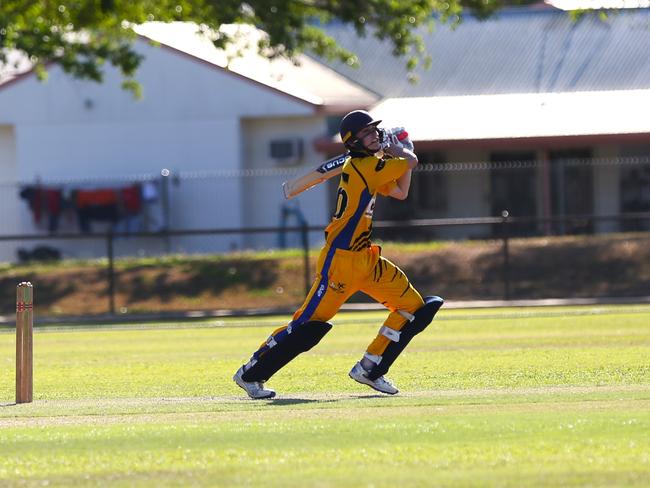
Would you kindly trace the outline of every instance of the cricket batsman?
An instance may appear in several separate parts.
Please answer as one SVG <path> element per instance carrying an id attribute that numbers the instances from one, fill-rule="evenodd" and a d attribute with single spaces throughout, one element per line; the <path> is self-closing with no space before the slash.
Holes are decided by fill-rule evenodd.
<path id="1" fill-rule="evenodd" d="M 325 230 L 326 242 L 319 255 L 317 267 L 317 276 L 304 302 L 288 324 L 275 330 L 244 365 L 234 375 L 233 380 L 253 399 L 267 399 L 275 397 L 275 391 L 265 387 L 265 381 L 301 353 L 309 350 L 319 342 L 333 326 L 328 321 L 336 314 L 344 302 L 357 291 L 362 291 L 386 307 L 390 313 L 363 355 L 348 374 L 352 379 L 385 394 L 394 395 L 399 391 L 384 375 L 415 335 L 423 331 L 432 320 L 444 301 L 440 297 L 430 296 L 423 299 L 399 267 L 381 255 L 380 247 L 371 243 L 372 220 L 377 194 L 403 200 L 407 198 L 411 181 L 411 173 L 418 163 L 410 138 L 398 137 L 400 129 L 388 131 L 378 128 L 381 120 L 374 120 L 367 111 L 356 110 L 343 117 L 340 126 L 340 136 L 350 155 L 350 159 L 344 164 L 337 192 L 336 207 L 331 221 Z"/>

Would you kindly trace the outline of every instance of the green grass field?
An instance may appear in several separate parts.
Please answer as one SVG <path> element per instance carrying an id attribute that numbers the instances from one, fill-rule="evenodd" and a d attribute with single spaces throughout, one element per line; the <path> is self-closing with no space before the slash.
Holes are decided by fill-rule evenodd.
<path id="1" fill-rule="evenodd" d="M 442 310 L 431 326 L 413 342 L 388 375 L 402 390 L 396 397 L 385 397 L 347 378 L 347 373 L 378 329 L 383 313 L 350 313 L 337 315 L 333 331 L 312 351 L 298 358 L 268 383 L 279 392 L 275 400 L 249 401 L 230 379 L 236 369 L 283 318 L 215 320 L 193 323 L 36 328 L 34 403 L 14 406 L 14 333 L 0 328 L 0 486 L 330 486 L 334 487 L 443 486 L 650 486 L 650 306 L 526 309 Z"/>

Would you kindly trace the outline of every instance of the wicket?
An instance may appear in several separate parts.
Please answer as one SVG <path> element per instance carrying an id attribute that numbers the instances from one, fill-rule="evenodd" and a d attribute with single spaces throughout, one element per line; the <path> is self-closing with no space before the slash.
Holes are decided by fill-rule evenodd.
<path id="1" fill-rule="evenodd" d="M 29 282 L 22 282 L 17 285 L 16 316 L 16 404 L 32 402 L 33 398 L 33 285 Z"/>

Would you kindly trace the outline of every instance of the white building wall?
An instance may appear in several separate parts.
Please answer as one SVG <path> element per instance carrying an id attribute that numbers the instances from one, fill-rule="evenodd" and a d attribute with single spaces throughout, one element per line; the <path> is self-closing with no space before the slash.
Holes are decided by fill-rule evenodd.
<path id="1" fill-rule="evenodd" d="M 13 183 L 16 179 L 16 164 L 15 141 L 14 128 L 10 125 L 0 125 L 0 182 L 5 183 Z"/>
<path id="2" fill-rule="evenodd" d="M 0 125 L 0 207 L 2 214 L 0 222 L 0 231 L 1 235 L 15 234 L 17 230 L 23 227 L 30 217 L 27 211 L 17 198 L 16 174 L 17 172 L 15 138 L 15 132 L 12 125 Z M 16 242 L 0 241 L 0 262 L 14 259 Z"/>
<path id="3" fill-rule="evenodd" d="M 284 117 L 267 119 L 248 119 L 244 124 L 244 139 L 246 168 L 256 170 L 284 168 L 302 174 L 314 169 L 323 159 L 322 155 L 314 150 L 311 141 L 326 132 L 326 121 L 324 117 Z M 327 185 L 320 185 L 290 200 L 285 199 L 282 192 L 282 182 L 292 176 L 285 176 L 248 178 L 245 182 L 243 198 L 244 224 L 248 227 L 268 227 L 280 225 L 283 207 L 302 214 L 309 226 L 324 226 L 328 223 L 331 212 L 327 191 Z M 303 157 L 293 165 L 283 166 L 270 157 L 270 144 L 272 140 L 290 138 L 303 140 Z M 255 234 L 247 236 L 245 243 L 246 247 L 257 248 L 276 247 L 281 240 L 279 234 Z M 284 244 L 288 247 L 296 247 L 301 245 L 300 236 L 296 233 L 286 233 Z M 309 236 L 310 245 L 315 246 L 323 242 L 323 231 L 312 231 Z M 292 213 L 286 221 L 286 226 L 293 227 L 298 225 L 298 219 Z"/>
<path id="4" fill-rule="evenodd" d="M 239 170 L 242 166 L 246 135 L 242 133 L 240 120 L 244 117 L 302 117 L 307 126 L 314 110 L 313 106 L 170 49 L 152 47 L 141 40 L 137 47 L 146 57 L 136 76 L 143 87 L 143 100 L 138 100 L 121 88 L 121 74 L 109 68 L 103 84 L 74 80 L 57 67 L 50 69 L 48 82 L 42 84 L 33 75 L 0 89 L 0 124 L 11 124 L 15 126 L 16 164 L 16 179 L 23 182 L 62 180 L 87 178 L 120 180 L 125 177 L 145 174 L 159 175 L 162 168 L 169 168 L 173 174 L 218 170 Z M 215 179 L 181 179 L 182 184 L 170 188 L 170 225 L 176 229 L 221 228 L 238 228 L 245 225 L 241 202 L 248 199 L 240 182 L 224 184 Z M 192 252 L 209 252 L 245 245 L 239 236 L 228 236 L 224 238 L 176 238 L 164 244 L 167 249 Z M 61 245 L 67 256 L 103 255 L 103 247 L 77 243 Z M 123 251 L 130 253 L 135 249 L 144 254 L 152 242 L 124 242 Z M 34 232 L 35 228 L 23 229 L 13 222 L 2 233 Z M 0 209 L 1 220 L 8 222 L 5 209 Z"/>
<path id="5" fill-rule="evenodd" d="M 313 106 L 252 81 L 181 53 L 164 47 L 156 48 L 141 41 L 137 45 L 137 50 L 146 56 L 138 71 L 137 79 L 143 86 L 143 99 L 135 101 L 131 93 L 121 89 L 122 76 L 115 70 L 108 66 L 103 84 L 72 79 L 57 67 L 50 68 L 48 82 L 41 83 L 33 75 L 0 89 L 0 123 L 104 123 L 109 122 L 122 123 L 130 121 L 157 123 L 164 121 L 174 121 L 180 124 L 189 120 L 218 119 L 296 115 L 305 115 L 313 113 Z"/>

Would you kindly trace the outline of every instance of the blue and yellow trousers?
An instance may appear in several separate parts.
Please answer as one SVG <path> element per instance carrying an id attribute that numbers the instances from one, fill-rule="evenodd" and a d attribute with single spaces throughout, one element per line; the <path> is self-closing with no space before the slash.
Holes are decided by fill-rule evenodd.
<path id="1" fill-rule="evenodd" d="M 388 329 L 398 331 L 408 322 L 403 313 L 412 314 L 425 304 L 422 297 L 415 289 L 401 269 L 389 260 L 383 257 L 379 246 L 373 245 L 360 251 L 338 250 L 326 245 L 320 252 L 317 267 L 318 273 L 302 306 L 296 311 L 290 324 L 276 329 L 268 340 L 263 343 L 252 357 L 257 358 L 269 349 L 269 343 L 281 341 L 286 337 L 287 326 L 299 326 L 310 321 L 327 322 L 335 315 L 348 298 L 358 291 L 362 291 L 387 308 L 390 312 L 383 325 Z M 383 327 L 367 348 L 365 356 L 380 358 L 390 342 L 389 335 Z"/>

